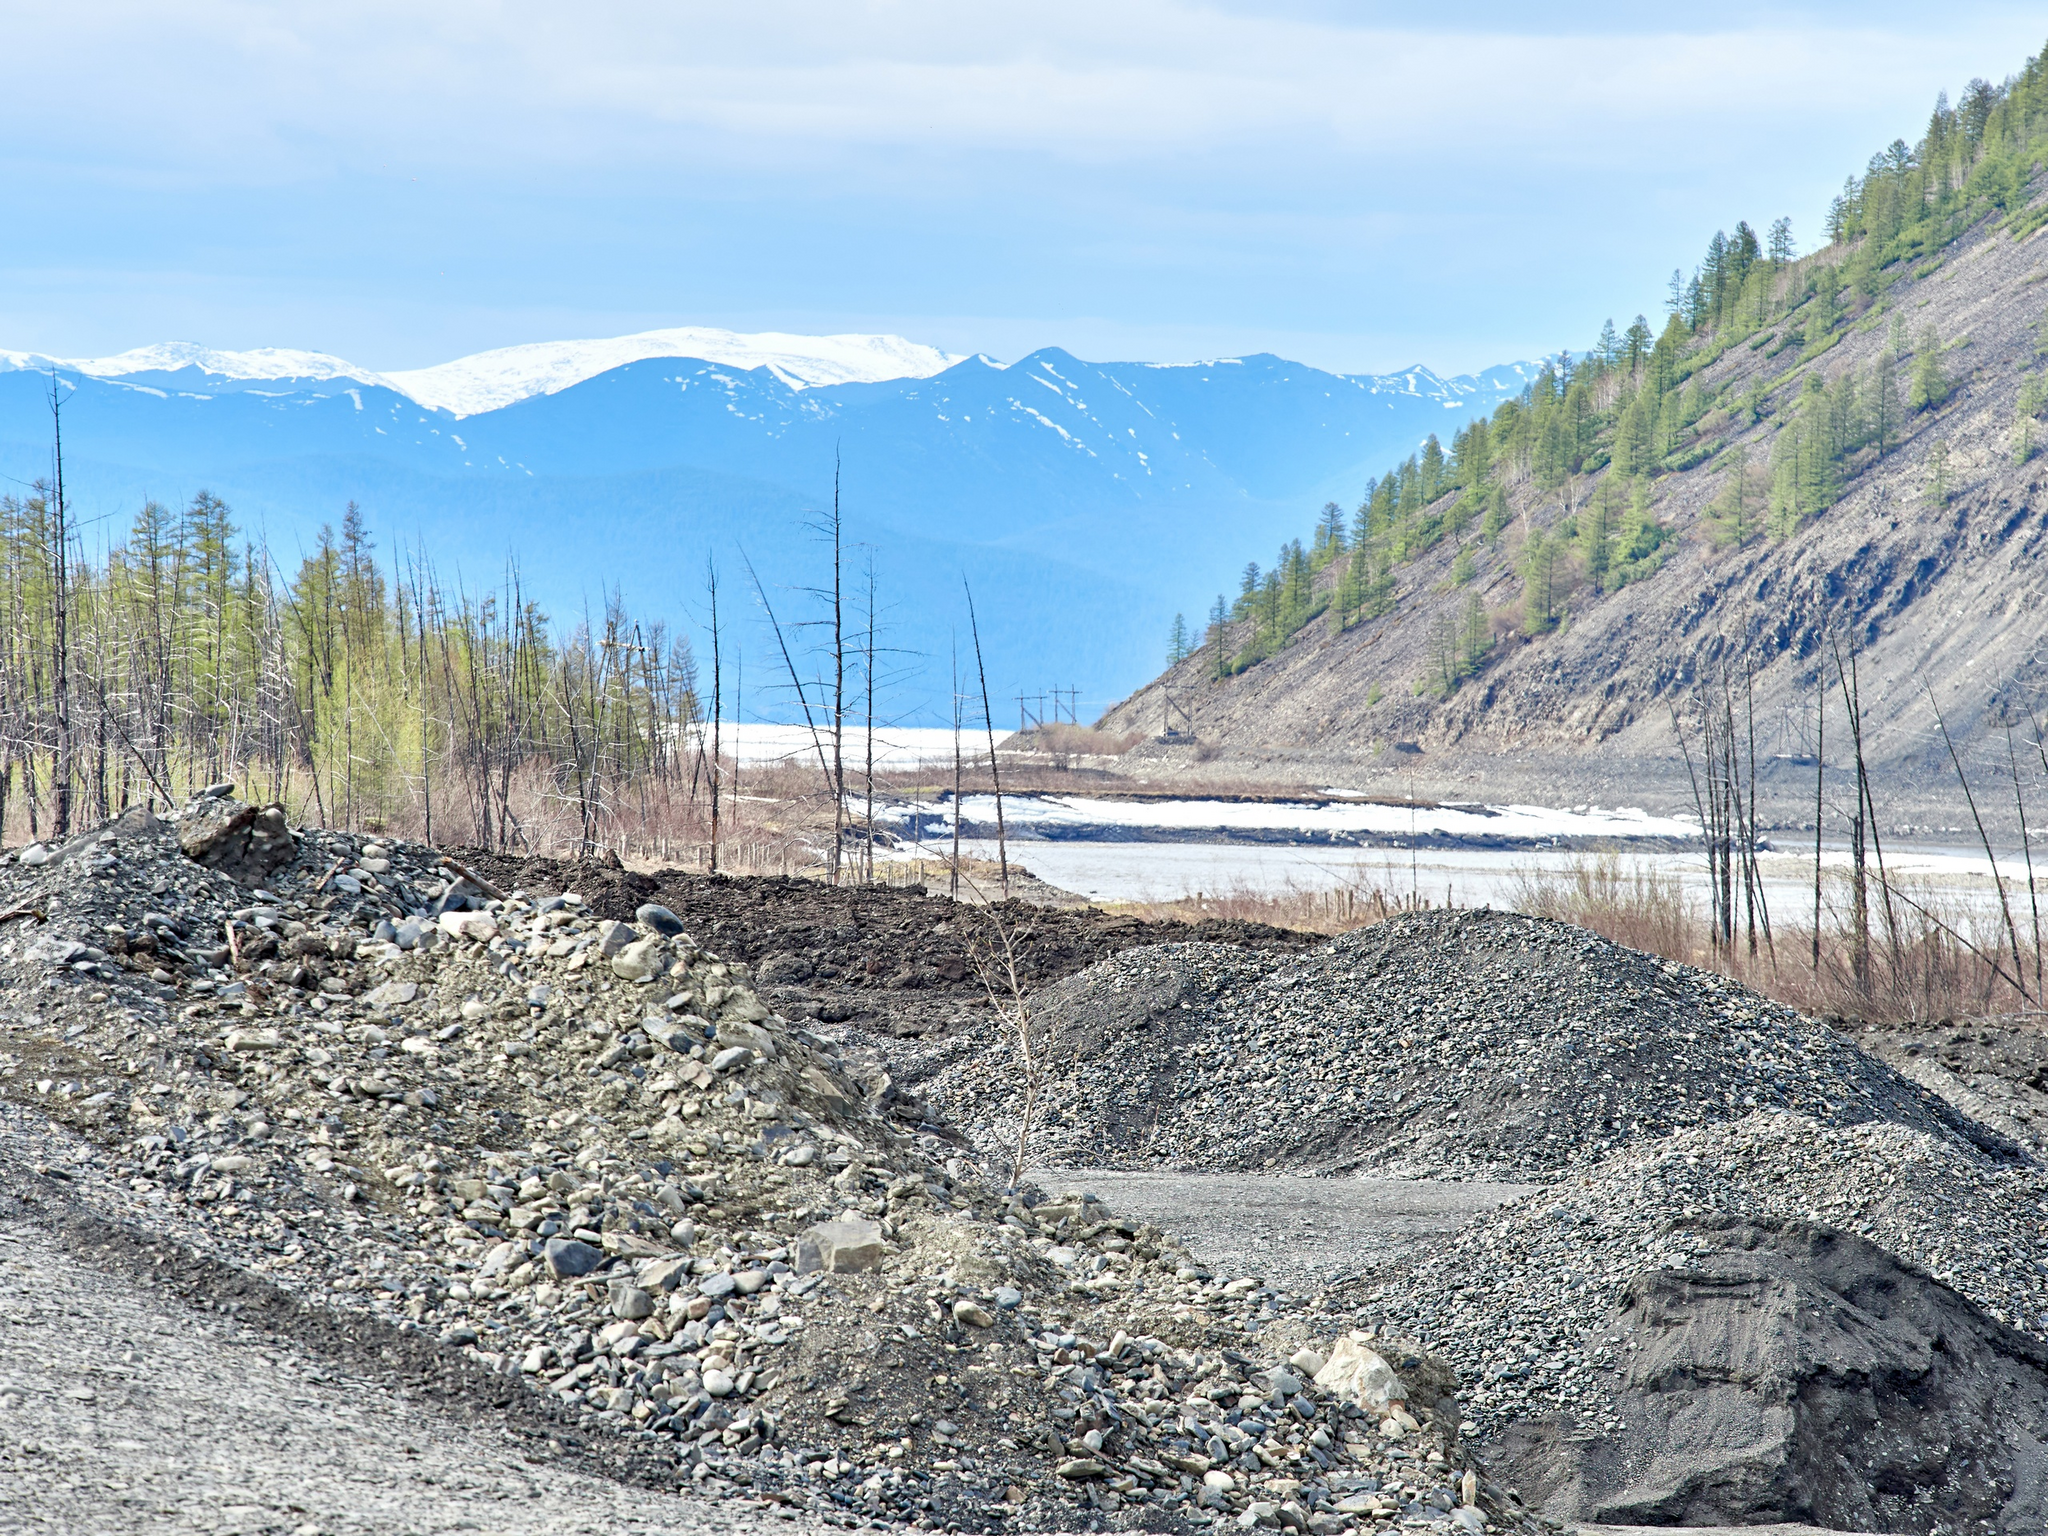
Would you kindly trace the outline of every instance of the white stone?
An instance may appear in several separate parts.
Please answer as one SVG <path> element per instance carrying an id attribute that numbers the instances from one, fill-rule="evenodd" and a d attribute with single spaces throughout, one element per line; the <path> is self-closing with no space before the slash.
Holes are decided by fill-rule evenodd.
<path id="1" fill-rule="evenodd" d="M 1345 1338 L 1337 1342 L 1327 1362 L 1314 1376 L 1315 1385 L 1327 1392 L 1371 1410 L 1383 1410 L 1391 1404 L 1407 1400 L 1406 1388 L 1383 1357 L 1355 1339 Z"/>

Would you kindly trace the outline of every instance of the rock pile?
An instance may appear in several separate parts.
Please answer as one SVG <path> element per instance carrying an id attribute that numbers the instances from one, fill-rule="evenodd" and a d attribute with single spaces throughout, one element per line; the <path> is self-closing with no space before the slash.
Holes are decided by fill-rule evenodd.
<path id="1" fill-rule="evenodd" d="M 1490 1437 L 1516 1421 L 1565 1413 L 1591 1431 L 1615 1431 L 1625 1417 L 1606 1400 L 1603 1373 L 1617 1354 L 1602 1325 L 1644 1271 L 1690 1269 L 1707 1227 L 1729 1221 L 1812 1223 L 1855 1234 L 1912 1263 L 1983 1309 L 1989 1319 L 2048 1341 L 2048 1175 L 2038 1168 L 1989 1166 L 1950 1139 L 1883 1122 L 1834 1128 L 1797 1114 L 1763 1113 L 1732 1125 L 1700 1128 L 1634 1148 L 1475 1221 L 1428 1258 L 1374 1277 L 1351 1298 L 1367 1316 L 1417 1337 L 1452 1364 L 1467 1385 L 1465 1412 Z"/>
<path id="2" fill-rule="evenodd" d="M 1641 1271 L 1598 1325 L 1609 1356 L 1593 1372 L 1602 1397 L 1622 1418 L 1596 1435 L 1565 1414 L 1519 1420 L 1494 1457 L 1496 1467 L 1554 1515 L 1612 1525 L 1738 1526 L 1788 1522 L 1841 1530 L 2023 1532 L 2048 1528 L 2048 1352 L 2039 1341 L 2002 1326 L 1912 1265 L 1862 1238 L 1801 1222 L 1718 1218 L 1695 1225 L 1688 1265 Z"/>
<path id="3" fill-rule="evenodd" d="M 1304 956 L 1279 957 L 1208 944 L 1129 950 L 1032 997 L 1047 1074 L 1033 1133 L 1034 1156 L 1050 1165 L 1372 1173 L 1416 1177 L 1542 1179 L 1646 1140 L 1779 1108 L 1835 1126 L 1892 1121 L 1991 1160 L 2014 1161 L 2019 1149 L 1828 1029 L 1718 976 L 1634 952 L 1566 924 L 1497 911 L 1411 913 L 1343 936 Z M 1015 1145 L 1023 1075 L 1012 1039 L 993 1022 L 955 1040 L 897 1049 L 898 1074 L 991 1150 Z"/>
<path id="4" fill-rule="evenodd" d="M 141 810 L 56 848 L 32 847 L 0 866 L 0 1090 L 100 1147 L 98 1166 L 165 1229 L 318 1304 L 411 1327 L 673 1463 L 703 1487 L 809 1509 L 843 1523 L 878 1518 L 1035 1527 L 1229 1518 L 1316 1534 L 1403 1524 L 1470 1531 L 1531 1523 L 1469 1464 L 1447 1375 L 1381 1336 L 1346 1340 L 1354 1355 L 1319 1386 L 1304 1308 L 1249 1277 L 1212 1276 L 1163 1235 L 1078 1196 L 1051 1200 L 994 1189 L 952 1145 L 874 1100 L 832 1044 L 773 1013 L 742 965 L 701 949 L 673 913 L 644 904 L 632 922 L 597 917 L 575 891 L 507 889 L 420 846 L 289 828 L 219 788 L 166 823 Z"/>

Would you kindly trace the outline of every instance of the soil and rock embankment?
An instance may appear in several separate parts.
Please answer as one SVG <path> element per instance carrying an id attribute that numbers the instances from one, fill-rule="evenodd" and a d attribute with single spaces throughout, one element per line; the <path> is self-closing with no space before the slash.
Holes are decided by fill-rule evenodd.
<path id="1" fill-rule="evenodd" d="M 1003 1193 L 907 1100 L 765 1001 L 746 965 L 700 946 L 675 912 L 643 904 L 629 922 L 601 916 L 579 890 L 504 885 L 401 843 L 285 828 L 280 817 L 213 795 L 164 822 L 145 812 L 0 865 L 0 1090 L 8 1101 L 9 1219 L 52 1231 L 81 1220 L 300 1349 L 333 1349 L 450 1403 L 490 1403 L 528 1458 L 799 1511 L 828 1523 L 897 1520 L 975 1527 L 1201 1523 L 1241 1517 L 1325 1536 L 1400 1521 L 1449 1530 L 1532 1524 L 1465 1450 L 1449 1374 L 1391 1341 L 1358 1338 L 1253 1276 L 1215 1276 L 1164 1233 L 1086 1199 Z"/>
<path id="2" fill-rule="evenodd" d="M 717 879 L 671 870 L 644 873 L 598 862 L 527 858 L 461 849 L 460 857 L 505 886 L 576 890 L 597 917 L 630 921 L 640 904 L 660 903 L 676 913 L 691 933 L 752 968 L 756 983 L 786 1017 L 855 1024 L 863 1032 L 912 1037 L 944 1034 L 973 1022 L 987 995 L 972 954 L 978 941 L 986 950 L 989 931 L 979 908 L 936 898 L 917 887 L 829 886 L 815 880 L 769 877 Z M 1259 953 L 1296 953 L 1321 945 L 1321 936 L 1244 921 L 1152 922 L 1096 910 L 1029 905 L 1019 899 L 994 907 L 1015 945 L 1020 979 L 1035 991 L 1130 948 L 1180 942 L 1208 942 Z"/>

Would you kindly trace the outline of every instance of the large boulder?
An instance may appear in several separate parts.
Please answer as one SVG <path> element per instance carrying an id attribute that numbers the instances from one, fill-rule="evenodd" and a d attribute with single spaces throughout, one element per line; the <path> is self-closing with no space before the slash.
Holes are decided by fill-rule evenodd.
<path id="1" fill-rule="evenodd" d="M 1511 1426 L 1491 1457 L 1495 1474 L 1555 1519 L 1617 1525 L 1737 1526 L 1784 1522 L 1871 1532 L 2038 1532 L 2048 1528 L 2048 1347 L 2000 1322 L 1917 1267 L 1854 1235 L 1805 1223 L 1728 1220 L 1695 1226 L 1700 1242 L 1690 1267 L 1649 1270 L 1637 1276 L 1594 1335 L 1617 1345 L 1596 1384 L 1601 1432 L 1588 1417 L 1557 1414 Z"/>
<path id="2" fill-rule="evenodd" d="M 879 1224 L 860 1220 L 835 1220 L 817 1224 L 800 1234 L 796 1247 L 798 1273 L 855 1273 L 878 1267 L 887 1253 Z"/>
<path id="3" fill-rule="evenodd" d="M 208 795 L 193 802 L 180 814 L 177 825 L 179 843 L 186 856 L 246 886 L 261 886 L 297 857 L 298 846 L 281 805 L 253 806 L 222 795 Z"/>

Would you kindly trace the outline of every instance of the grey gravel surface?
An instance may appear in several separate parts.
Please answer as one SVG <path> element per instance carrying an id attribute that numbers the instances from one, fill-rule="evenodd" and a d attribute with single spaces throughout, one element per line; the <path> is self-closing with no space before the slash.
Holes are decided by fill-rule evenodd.
<path id="1" fill-rule="evenodd" d="M 1502 1183 L 1062 1169 L 1038 1171 L 1031 1176 L 1047 1189 L 1091 1191 L 1113 1207 L 1172 1230 L 1198 1258 L 1220 1274 L 1257 1274 L 1286 1289 L 1313 1293 L 1435 1247 L 1441 1239 L 1481 1215 L 1540 1187 Z"/>
<path id="2" fill-rule="evenodd" d="M 1033 1157 L 1050 1165 L 1198 1170 L 1365 1171 L 1396 1176 L 1514 1180 L 1551 1177 L 1632 1144 L 1778 1107 L 1838 1126 L 1885 1120 L 1918 1129 L 1986 1159 L 2015 1161 L 2021 1149 L 1827 1028 L 1719 976 L 1629 950 L 1566 924 L 1503 912 L 1410 913 L 1346 935 L 1302 956 L 1276 958 L 1208 944 L 1128 950 L 1034 997 L 1046 1078 L 1032 1135 Z M 1015 1145 L 1024 1077 L 1014 1038 L 995 1022 L 967 1036 L 895 1048 L 899 1072 L 995 1156 Z"/>
<path id="3" fill-rule="evenodd" d="M 40 1223 L 0 1217 L 0 1529 L 97 1534 L 173 1532 L 370 1536 L 467 1531 L 484 1533 L 747 1532 L 792 1529 L 790 1522 L 576 1470 L 500 1426 L 448 1418 L 373 1372 L 349 1369 L 298 1348 L 293 1341 L 83 1262 Z"/>

